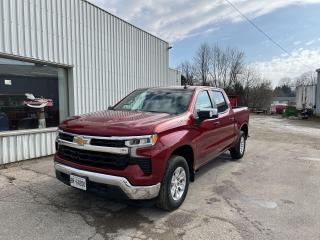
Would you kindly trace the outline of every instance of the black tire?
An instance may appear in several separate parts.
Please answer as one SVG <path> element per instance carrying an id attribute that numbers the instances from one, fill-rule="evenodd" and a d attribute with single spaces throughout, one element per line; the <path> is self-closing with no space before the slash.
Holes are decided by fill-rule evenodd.
<path id="1" fill-rule="evenodd" d="M 240 135 L 235 146 L 230 149 L 230 154 L 233 160 L 237 160 L 241 159 L 244 155 L 246 147 L 246 134 L 242 131 L 241 130 Z M 244 147 L 242 151 L 241 150 L 241 141 L 244 141 Z"/>
<path id="2" fill-rule="evenodd" d="M 190 176 L 189 168 L 186 160 L 184 157 L 180 156 L 172 155 L 168 161 L 168 165 L 166 170 L 165 175 L 162 181 L 160 191 L 156 204 L 157 207 L 167 211 L 172 211 L 180 207 L 181 205 L 184 201 L 188 191 Z M 178 170 L 179 166 L 183 168 L 185 172 L 185 185 L 184 192 L 179 200 L 175 200 L 172 195 L 171 192 L 171 181 L 174 173 L 177 168 Z"/>

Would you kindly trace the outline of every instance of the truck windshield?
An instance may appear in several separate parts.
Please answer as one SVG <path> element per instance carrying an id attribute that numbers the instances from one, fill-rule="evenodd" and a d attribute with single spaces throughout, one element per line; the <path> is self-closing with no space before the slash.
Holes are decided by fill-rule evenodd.
<path id="1" fill-rule="evenodd" d="M 129 95 L 120 102 L 114 107 L 114 110 L 140 111 L 151 112 L 161 112 L 171 114 L 179 114 L 185 112 L 187 110 L 193 91 L 189 90 L 179 90 L 157 89 L 146 89 L 135 91 Z"/>

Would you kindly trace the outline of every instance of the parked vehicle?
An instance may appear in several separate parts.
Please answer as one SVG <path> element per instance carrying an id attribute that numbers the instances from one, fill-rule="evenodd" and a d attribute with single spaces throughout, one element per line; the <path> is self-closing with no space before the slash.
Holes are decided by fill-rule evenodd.
<path id="1" fill-rule="evenodd" d="M 271 114 L 282 114 L 284 111 L 288 106 L 288 104 L 282 103 L 274 103 L 276 104 L 271 104 L 270 111 Z"/>
<path id="2" fill-rule="evenodd" d="M 313 111 L 315 110 L 316 102 L 316 91 L 317 85 L 301 85 L 296 88 L 296 108 L 299 110 L 308 110 Z"/>
<path id="3" fill-rule="evenodd" d="M 191 86 L 193 87 L 176 87 L 140 89 L 133 92 L 107 111 L 103 111 L 74 117 L 64 121 L 59 127 L 59 133 L 56 143 L 57 152 L 54 157 L 56 174 L 57 178 L 67 184 L 83 190 L 100 189 L 114 187 L 120 190 L 130 199 L 156 199 L 157 206 L 163 209 L 172 210 L 177 208 L 183 203 L 188 191 L 189 182 L 195 180 L 195 173 L 199 168 L 226 151 L 230 151 L 232 159 L 236 160 L 242 158 L 245 152 L 248 133 L 249 112 L 246 107 L 233 109 L 224 90 L 215 88 Z"/>
<path id="4" fill-rule="evenodd" d="M 296 88 L 296 108 L 299 112 L 299 117 L 303 119 L 307 119 L 312 116 L 316 111 L 316 101 L 317 85 L 301 85 Z"/>
<path id="5" fill-rule="evenodd" d="M 232 107 L 234 108 L 238 107 L 238 102 L 239 96 L 235 95 L 228 95 L 229 100 Z"/>
<path id="6" fill-rule="evenodd" d="M 250 109 L 252 113 L 259 114 L 267 114 L 268 113 L 268 109 L 262 108 L 258 108 L 254 107 Z"/>

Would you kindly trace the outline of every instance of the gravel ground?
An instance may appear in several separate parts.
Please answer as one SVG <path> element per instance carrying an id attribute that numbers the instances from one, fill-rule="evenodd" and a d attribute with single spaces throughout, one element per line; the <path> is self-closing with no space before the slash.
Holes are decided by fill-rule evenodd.
<path id="1" fill-rule="evenodd" d="M 52 158 L 44 158 L 26 162 L 0 170 L 0 239 L 159 239 L 290 239 L 320 239 L 320 123 L 316 121 L 287 120 L 277 117 L 251 115 L 250 135 L 245 156 L 241 161 L 231 162 L 228 154 L 223 155 L 200 170 L 196 177 L 196 181 L 191 184 L 186 201 L 179 210 L 169 213 L 156 209 L 151 202 L 128 202 L 112 200 L 105 196 L 82 192 L 63 185 L 54 178 Z"/>

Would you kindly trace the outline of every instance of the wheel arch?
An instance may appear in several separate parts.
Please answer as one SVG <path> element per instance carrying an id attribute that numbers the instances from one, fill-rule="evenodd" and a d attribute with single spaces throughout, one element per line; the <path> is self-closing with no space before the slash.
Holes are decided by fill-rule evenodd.
<path id="1" fill-rule="evenodd" d="M 176 155 L 181 156 L 185 158 L 189 167 L 190 177 L 190 181 L 192 181 L 193 182 L 195 177 L 194 166 L 194 151 L 192 147 L 193 146 L 187 145 L 183 145 L 178 147 L 172 151 L 171 156 L 174 155 Z"/>
<path id="2" fill-rule="evenodd" d="M 248 122 L 247 124 L 246 122 L 242 124 L 240 128 L 240 131 L 243 131 L 245 134 L 246 140 L 249 136 L 249 131 Z"/>

